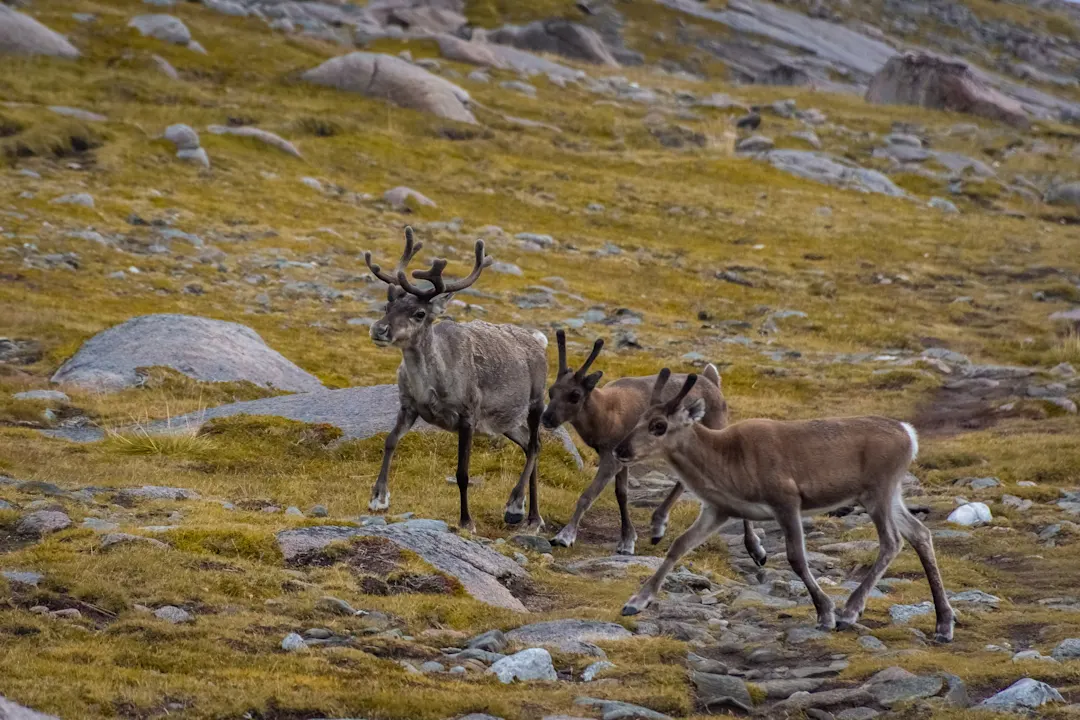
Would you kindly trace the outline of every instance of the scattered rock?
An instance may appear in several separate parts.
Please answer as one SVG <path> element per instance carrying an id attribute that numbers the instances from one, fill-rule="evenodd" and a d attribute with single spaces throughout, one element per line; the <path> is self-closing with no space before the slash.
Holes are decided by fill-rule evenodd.
<path id="1" fill-rule="evenodd" d="M 1037 708 L 1049 703 L 1063 703 L 1064 699 L 1056 689 L 1045 683 L 1029 678 L 1023 678 L 1004 690 L 983 701 L 978 707 L 1009 710 Z"/>
<path id="2" fill-rule="evenodd" d="M 60 115 L 73 118 L 87 122 L 106 122 L 109 118 L 100 114 L 77 108 L 62 106 L 49 106 L 49 110 L 54 113 Z"/>
<path id="3" fill-rule="evenodd" d="M 185 624 L 194 622 L 195 618 L 190 613 L 183 609 L 172 605 L 168 605 L 159 608 L 153 612 L 154 616 L 171 624 Z"/>
<path id="4" fill-rule="evenodd" d="M 12 397 L 17 400 L 33 400 L 68 404 L 70 400 L 68 395 L 62 392 L 53 390 L 32 390 L 23 392 L 15 393 Z"/>
<path id="5" fill-rule="evenodd" d="M 399 186 L 386 191 L 383 195 L 383 199 L 388 203 L 396 210 L 401 211 L 406 211 L 410 210 L 410 204 L 415 203 L 420 206 L 427 207 L 437 207 L 436 203 L 419 192 L 404 186 Z"/>
<path id="6" fill-rule="evenodd" d="M 608 661 L 603 660 L 592 663 L 586 667 L 582 674 L 582 682 L 591 682 L 595 679 L 597 675 L 605 670 L 610 669 L 615 667 L 614 663 Z"/>
<path id="7" fill-rule="evenodd" d="M 52 200 L 51 203 L 56 204 L 67 204 L 90 208 L 95 208 L 94 197 L 87 193 L 75 193 L 61 196 Z"/>
<path id="8" fill-rule="evenodd" d="M 879 639 L 871 635 L 863 635 L 858 638 L 858 644 L 863 648 L 871 652 L 884 652 L 889 648 Z"/>
<path id="9" fill-rule="evenodd" d="M 558 677 L 553 666 L 551 657 L 549 652 L 542 648 L 530 648 L 500 659 L 491 666 L 489 671 L 497 676 L 502 683 L 507 684 L 517 680 L 526 681 L 539 680 L 556 681 Z"/>
<path id="10" fill-rule="evenodd" d="M 922 603 L 914 605 L 894 605 L 889 608 L 889 614 L 893 621 L 899 624 L 906 624 L 916 617 L 933 613 L 934 609 L 932 603 L 927 600 Z"/>
<path id="11" fill-rule="evenodd" d="M 389 55 L 363 52 L 354 52 L 328 61 L 302 75 L 305 81 L 367 96 L 387 100 L 399 106 L 432 113 L 446 119 L 475 124 L 476 120 L 468 108 L 470 96 L 464 89 L 400 58 Z"/>
<path id="12" fill-rule="evenodd" d="M 669 716 L 634 704 L 617 701 L 599 699 L 587 697 L 579 697 L 575 699 L 574 704 L 598 709 L 601 713 L 601 720 L 672 720 Z"/>
<path id="13" fill-rule="evenodd" d="M 546 538 L 536 535 L 518 534 L 511 537 L 511 541 L 520 546 L 531 550 L 538 553 L 552 553 L 552 548 L 551 543 Z"/>
<path id="14" fill-rule="evenodd" d="M 238 127 L 215 125 L 210 125 L 206 130 L 212 134 L 219 135 L 229 135 L 250 138 L 298 158 L 302 158 L 300 151 L 290 142 L 271 132 L 257 128 L 244 126 Z"/>
<path id="15" fill-rule="evenodd" d="M 142 486 L 137 488 L 125 488 L 119 491 L 117 495 L 119 502 L 129 504 L 137 500 L 172 500 L 176 501 L 200 499 L 200 494 L 187 489 L 161 486 Z"/>
<path id="16" fill-rule="evenodd" d="M 1071 660 L 1080 658 L 1080 638 L 1069 638 L 1062 641 L 1055 647 L 1051 653 L 1052 657 L 1058 660 Z"/>
<path id="17" fill-rule="evenodd" d="M 360 614 L 360 611 L 355 610 L 348 602 L 332 596 L 324 596 L 317 601 L 315 605 L 315 609 L 326 613 L 348 617 Z"/>
<path id="18" fill-rule="evenodd" d="M 938 695 L 944 684 L 942 677 L 928 676 L 917 676 L 899 667 L 891 667 L 877 673 L 863 686 L 877 702 L 889 709 L 900 703 Z"/>
<path id="19" fill-rule="evenodd" d="M 498 653 L 505 649 L 509 643 L 504 633 L 497 629 L 493 629 L 476 636 L 468 641 L 466 648 L 481 650 L 489 652 Z"/>
<path id="20" fill-rule="evenodd" d="M 798 150 L 778 149 L 767 152 L 761 156 L 778 169 L 813 181 L 845 188 L 900 197 L 907 194 L 887 177 L 878 171 L 863 168 L 849 161 L 823 153 Z"/>
<path id="21" fill-rule="evenodd" d="M 961 211 L 952 202 L 940 197 L 932 197 L 928 204 L 931 207 L 942 211 L 947 214 L 957 214 Z"/>
<path id="22" fill-rule="evenodd" d="M 80 52 L 62 36 L 28 15 L 23 14 L 8 6 L 0 3 L 0 54 L 24 56 L 50 56 L 68 59 L 74 59 L 80 57 Z"/>
<path id="23" fill-rule="evenodd" d="M 103 549 L 122 544 L 142 544 L 151 546 L 160 549 L 170 549 L 167 544 L 156 539 L 124 533 L 111 533 L 103 537 L 101 543 L 101 548 Z"/>
<path id="24" fill-rule="evenodd" d="M 324 389 L 320 381 L 268 347 L 259 335 L 249 328 L 235 323 L 179 314 L 161 314 L 136 317 L 94 336 L 52 376 L 52 382 L 62 384 L 66 383 L 97 390 L 110 391 L 138 385 L 142 377 L 137 370 L 142 367 L 167 366 L 198 380 L 212 382 L 246 380 L 260 386 L 295 392 L 306 392 Z"/>
<path id="25" fill-rule="evenodd" d="M 710 712 L 716 712 L 724 708 L 733 709 L 748 713 L 752 711 L 753 702 L 745 683 L 742 679 L 729 675 L 722 675 L 696 672 L 691 675 L 700 705 Z"/>
<path id="26" fill-rule="evenodd" d="M 40 713 L 10 701 L 0 696 L 0 717 L 4 720 L 60 720 L 57 717 Z M 2 47 L 2 32 L 0 32 L 0 47 Z M 0 5 L 0 14 L 5 6 Z M 0 19 L 0 27 L 2 27 L 2 19 Z"/>
<path id="27" fill-rule="evenodd" d="M 772 139 L 761 135 L 754 135 L 739 141 L 736 145 L 736 151 L 744 153 L 756 153 L 765 152 L 773 149 L 775 145 Z"/>
<path id="28" fill-rule="evenodd" d="M 372 536 L 383 537 L 400 546 L 415 553 L 439 570 L 457 578 L 467 592 L 478 600 L 493 605 L 522 612 L 526 609 L 504 584 L 520 583 L 527 579 L 527 573 L 512 560 L 476 542 L 448 533 L 422 528 L 408 528 L 405 523 L 366 527 L 318 526 L 278 532 L 277 541 L 286 562 L 301 561 L 307 556 L 334 542 L 360 536 Z"/>
<path id="29" fill-rule="evenodd" d="M 624 640 L 632 637 L 632 633 L 622 626 L 614 623 L 589 620 L 566 619 L 542 622 L 523 626 L 506 633 L 507 640 L 522 645 L 542 645 L 556 648 L 565 653 L 604 657 L 604 653 L 592 642 L 599 641 Z"/>
<path id="30" fill-rule="evenodd" d="M 183 21 L 176 17 L 165 14 L 138 15 L 128 23 L 128 27 L 136 29 L 144 36 L 153 37 L 164 42 L 186 46 L 190 46 L 193 41 L 190 31 Z"/>
<path id="31" fill-rule="evenodd" d="M 280 645 L 281 649 L 287 652 L 299 652 L 307 649 L 308 645 L 302 636 L 296 633 L 290 633 L 281 641 Z"/>
<path id="32" fill-rule="evenodd" d="M 52 510 L 39 510 L 23 516 L 17 523 L 16 530 L 17 535 L 39 537 L 65 529 L 71 525 L 71 521 L 68 515 L 63 512 Z"/>
<path id="33" fill-rule="evenodd" d="M 524 26 L 509 25 L 487 33 L 485 39 L 491 42 L 515 47 L 519 49 L 533 52 L 548 53 L 596 64 L 616 67 L 618 63 L 599 35 L 591 28 L 562 19 L 537 20 Z"/>
<path id="34" fill-rule="evenodd" d="M 35 587 L 44 579 L 44 575 L 36 572 L 26 571 L 1 571 L 0 576 L 7 580 L 9 584 L 19 586 L 19 585 Z M 4 717 L 0 714 L 0 718 Z"/>
<path id="35" fill-rule="evenodd" d="M 992 515 L 988 506 L 980 502 L 973 503 L 968 503 L 957 508 L 948 516 L 947 521 L 951 523 L 963 526 L 978 526 L 992 522 Z"/>

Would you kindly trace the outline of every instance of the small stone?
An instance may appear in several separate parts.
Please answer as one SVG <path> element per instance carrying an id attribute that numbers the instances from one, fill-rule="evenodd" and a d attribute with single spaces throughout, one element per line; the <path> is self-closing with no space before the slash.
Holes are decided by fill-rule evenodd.
<path id="1" fill-rule="evenodd" d="M 512 90 L 531 97 L 536 97 L 537 91 L 534 86 L 524 82 L 518 81 L 503 81 L 499 86 L 505 89 Z"/>
<path id="2" fill-rule="evenodd" d="M 883 652 L 887 650 L 887 646 L 879 639 L 871 635 L 863 635 L 858 638 L 858 644 L 865 649 L 872 652 Z"/>
<path id="3" fill-rule="evenodd" d="M 426 674 L 435 673 L 440 673 L 445 671 L 445 666 L 438 662 L 434 661 L 426 661 L 418 668 L 421 672 Z"/>
<path id="4" fill-rule="evenodd" d="M 94 197 L 87 193 L 75 193 L 61 196 L 52 200 L 51 203 L 56 204 L 66 204 L 75 205 L 88 208 L 95 208 Z"/>
<path id="5" fill-rule="evenodd" d="M 1037 708 L 1049 703 L 1063 703 L 1064 699 L 1056 689 L 1045 683 L 1029 678 L 1023 678 L 1007 688 L 980 703 L 978 707 L 1011 710 L 1022 708 Z"/>
<path id="6" fill-rule="evenodd" d="M 296 652 L 305 650 L 308 647 L 306 642 L 301 635 L 294 633 L 289 633 L 281 642 L 280 647 L 287 652 Z"/>
<path id="7" fill-rule="evenodd" d="M 972 477 L 958 480 L 956 484 L 968 486 L 975 490 L 981 490 L 1001 486 L 1000 480 L 995 477 Z"/>
<path id="8" fill-rule="evenodd" d="M 22 516 L 16 526 L 16 534 L 24 536 L 34 536 L 39 537 L 65 529 L 71 525 L 70 517 L 63 512 L 51 510 L 41 510 Z"/>
<path id="9" fill-rule="evenodd" d="M 835 716 L 837 720 L 870 720 L 879 716 L 882 713 L 867 707 L 857 707 L 844 710 Z"/>
<path id="10" fill-rule="evenodd" d="M 302 511 L 298 507 L 294 506 L 290 506 L 285 510 L 285 514 L 291 516 L 303 517 L 304 515 Z"/>
<path id="11" fill-rule="evenodd" d="M 963 526 L 976 526 L 986 524 L 992 522 L 992 515 L 988 506 L 980 502 L 968 503 L 959 507 L 948 516 L 947 521 L 951 523 Z"/>
<path id="12" fill-rule="evenodd" d="M 1003 494 L 1001 497 L 1002 504 L 1015 509 L 1020 512 L 1025 512 L 1031 509 L 1033 505 L 1033 501 L 1009 494 Z"/>
<path id="13" fill-rule="evenodd" d="M 927 601 L 916 605 L 894 605 L 889 608 L 889 612 L 890 616 L 895 623 L 902 624 L 906 624 L 916 617 L 933 613 L 933 606 L 931 602 Z"/>
<path id="14" fill-rule="evenodd" d="M 948 200 L 938 197 L 934 197 L 928 203 L 929 207 L 939 210 L 946 214 L 959 214 L 960 211 L 955 204 Z"/>
<path id="15" fill-rule="evenodd" d="M 323 192 L 324 189 L 322 183 L 318 179 L 311 177 L 301 177 L 300 180 L 302 184 L 317 192 Z"/>
<path id="16" fill-rule="evenodd" d="M 179 123 L 168 126 L 164 132 L 164 139 L 174 144 L 177 151 L 186 150 L 194 150 L 200 148 L 200 139 L 198 133 L 189 125 Z"/>
<path id="17" fill-rule="evenodd" d="M 67 608 L 53 611 L 49 614 L 53 617 L 67 619 L 78 619 L 82 617 L 81 613 L 78 609 L 72 608 Z"/>
<path id="18" fill-rule="evenodd" d="M 26 571 L 1 571 L 0 576 L 7 580 L 9 584 L 19 586 L 17 585 L 36 587 L 44 579 L 44 575 L 36 572 Z"/>
<path id="19" fill-rule="evenodd" d="M 329 514 L 328 509 L 323 505 L 319 504 L 312 507 L 309 512 L 314 517 L 320 517 L 318 518 L 327 517 Z"/>
<path id="20" fill-rule="evenodd" d="M 463 666 L 455 666 L 449 669 L 449 673 L 456 675 L 462 675 L 467 673 L 467 669 Z"/>
<path id="21" fill-rule="evenodd" d="M 774 148 L 775 144 L 772 139 L 761 135 L 754 135 L 738 142 L 735 148 L 737 152 L 746 153 L 756 153 L 765 152 Z"/>
<path id="22" fill-rule="evenodd" d="M 53 390 L 32 390 L 23 392 L 15 393 L 12 397 L 17 400 L 32 400 L 61 403 L 67 403 L 71 401 L 68 395 L 62 392 Z"/>
<path id="23" fill-rule="evenodd" d="M 343 600 L 330 596 L 324 596 L 317 601 L 314 608 L 319 611 L 342 616 L 353 616 L 359 613 L 350 604 Z"/>
<path id="24" fill-rule="evenodd" d="M 586 667 L 582 674 L 582 682 L 592 682 L 600 672 L 615 667 L 614 663 L 602 660 L 593 663 Z"/>
<path id="25" fill-rule="evenodd" d="M 1051 653 L 1052 657 L 1059 660 L 1071 660 L 1080 659 L 1080 638 L 1070 638 L 1062 641 L 1055 647 Z"/>
<path id="26" fill-rule="evenodd" d="M 154 611 L 154 616 L 171 624 L 184 624 L 194 622 L 195 617 L 181 608 L 171 605 L 161 607 Z"/>
<path id="27" fill-rule="evenodd" d="M 1000 598 L 976 589 L 950 594 L 950 600 L 954 603 L 963 603 L 992 606 L 996 606 L 1001 602 Z"/>
<path id="28" fill-rule="evenodd" d="M 1012 658 L 1012 662 L 1035 661 L 1058 662 L 1055 658 L 1048 656 L 1044 656 L 1035 648 L 1015 653 Z"/>
<path id="29" fill-rule="evenodd" d="M 383 195 L 383 200 L 399 211 L 408 211 L 413 203 L 419 206 L 428 207 L 436 207 L 436 203 L 422 194 L 410 188 L 403 186 L 399 186 L 386 191 Z"/>
<path id="30" fill-rule="evenodd" d="M 122 544 L 141 544 L 151 546 L 160 549 L 170 549 L 167 544 L 158 540 L 126 533 L 110 533 L 103 537 L 101 543 L 101 548 L 103 549 Z"/>
<path id="31" fill-rule="evenodd" d="M 536 535 L 522 534 L 518 534 L 511 537 L 511 541 L 520 546 L 538 553 L 552 553 L 552 545 L 546 538 Z"/>
<path id="32" fill-rule="evenodd" d="M 553 666 L 551 657 L 549 652 L 542 648 L 530 648 L 500 659 L 490 667 L 489 671 L 497 676 L 503 684 L 512 683 L 515 679 L 525 681 L 539 680 L 556 681 L 558 677 Z"/>
<path id="33" fill-rule="evenodd" d="M 467 646 L 469 648 L 483 650 L 491 652 L 500 652 L 507 647 L 508 641 L 504 633 L 500 630 L 494 629 L 481 634 L 468 641 Z"/>

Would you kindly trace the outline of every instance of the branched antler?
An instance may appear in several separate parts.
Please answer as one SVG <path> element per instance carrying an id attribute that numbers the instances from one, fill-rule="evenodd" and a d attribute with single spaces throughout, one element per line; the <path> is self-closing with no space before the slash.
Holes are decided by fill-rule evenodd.
<path id="1" fill-rule="evenodd" d="M 398 271 L 396 281 L 405 291 L 426 302 L 439 295 L 457 292 L 470 286 L 476 282 L 483 270 L 491 265 L 494 261 L 492 257 L 486 255 L 484 240 L 477 240 L 475 246 L 475 263 L 472 271 L 467 277 L 454 281 L 447 281 L 443 278 L 442 274 L 447 264 L 447 260 L 440 258 L 433 261 L 431 267 L 425 271 L 414 271 L 412 277 L 429 281 L 432 285 L 432 289 L 423 289 L 411 283 L 408 279 L 403 268 Z"/>
<path id="2" fill-rule="evenodd" d="M 382 281 L 390 285 L 401 285 L 398 278 L 405 270 L 408 264 L 423 247 L 423 242 L 415 242 L 414 232 L 410 226 L 405 227 L 405 248 L 394 273 L 385 273 L 380 266 L 372 262 L 372 256 L 370 251 L 365 251 L 364 258 L 367 265 L 373 274 Z"/>
<path id="3" fill-rule="evenodd" d="M 570 371 L 567 365 L 566 338 L 565 331 L 560 329 L 556 332 L 558 352 L 558 373 L 560 376 Z"/>

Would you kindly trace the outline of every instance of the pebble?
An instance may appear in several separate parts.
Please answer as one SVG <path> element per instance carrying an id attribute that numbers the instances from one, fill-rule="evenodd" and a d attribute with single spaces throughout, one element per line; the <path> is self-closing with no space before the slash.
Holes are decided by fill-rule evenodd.
<path id="1" fill-rule="evenodd" d="M 304 650 L 308 647 L 303 637 L 296 633 L 289 633 L 281 642 L 280 647 L 287 652 L 296 652 Z"/>
<path id="2" fill-rule="evenodd" d="M 974 502 L 965 504 L 957 508 L 948 516 L 947 521 L 954 524 L 971 527 L 986 524 L 992 522 L 992 515 L 988 506 L 980 502 Z"/>
<path id="3" fill-rule="evenodd" d="M 503 658 L 496 662 L 489 668 L 489 672 L 495 674 L 503 684 L 509 684 L 515 680 L 528 681 L 539 680 L 556 681 L 558 677 L 552 663 L 551 654 L 544 648 L 530 648 Z"/>
<path id="4" fill-rule="evenodd" d="M 194 622 L 194 616 L 181 608 L 170 605 L 159 608 L 153 612 L 154 616 L 172 624 L 181 624 Z"/>
<path id="5" fill-rule="evenodd" d="M 590 682 L 594 680 L 598 674 L 608 669 L 616 667 L 613 662 L 602 660 L 593 663 L 586 667 L 582 674 L 582 682 Z"/>

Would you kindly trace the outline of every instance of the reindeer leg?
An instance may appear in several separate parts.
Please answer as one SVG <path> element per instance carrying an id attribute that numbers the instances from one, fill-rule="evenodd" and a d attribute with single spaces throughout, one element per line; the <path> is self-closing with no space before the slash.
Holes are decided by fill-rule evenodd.
<path id="1" fill-rule="evenodd" d="M 852 592 L 841 611 L 837 614 L 837 629 L 846 629 L 854 625 L 865 608 L 866 601 L 875 584 L 879 581 L 889 565 L 901 551 L 903 542 L 896 518 L 893 497 L 889 496 L 884 504 L 877 502 L 871 497 L 862 498 L 861 502 L 867 509 L 875 525 L 879 538 L 879 555 L 856 589 Z"/>
<path id="2" fill-rule="evenodd" d="M 809 591 L 817 612 L 819 628 L 833 630 L 836 624 L 832 600 L 823 592 L 810 571 L 806 556 L 805 541 L 799 508 L 796 504 L 785 508 L 774 508 L 777 519 L 783 530 L 785 536 L 787 557 L 792 568 L 800 577 Z"/>
<path id="3" fill-rule="evenodd" d="M 655 545 L 659 543 L 665 535 L 671 509 L 675 505 L 682 495 L 684 491 L 684 486 L 680 481 L 676 481 L 675 485 L 661 504 L 654 511 L 651 521 L 651 543 Z"/>
<path id="4" fill-rule="evenodd" d="M 472 444 L 473 426 L 471 420 L 467 418 L 462 418 L 458 430 L 458 460 L 456 476 L 460 499 L 460 519 L 459 524 L 462 529 L 475 534 L 477 528 L 470 515 L 468 505 L 469 470 Z"/>
<path id="5" fill-rule="evenodd" d="M 624 606 L 621 612 L 625 616 L 638 614 L 648 606 L 661 587 L 664 580 L 681 557 L 701 544 L 710 536 L 727 520 L 727 516 L 720 513 L 717 509 L 707 505 L 703 505 L 699 516 L 690 528 L 673 542 L 664 560 L 653 576 L 648 579 L 642 587 Z"/>
<path id="6" fill-rule="evenodd" d="M 510 494 L 504 510 L 504 522 L 509 525 L 517 525 L 525 519 L 525 486 L 529 479 L 530 463 L 530 449 L 531 434 L 527 425 L 516 428 L 512 431 L 503 434 L 520 447 L 525 455 L 525 465 L 517 483 Z"/>
<path id="7" fill-rule="evenodd" d="M 615 477 L 620 465 L 610 451 L 605 451 L 600 454 L 598 471 L 592 483 L 578 499 L 574 512 L 567 524 L 552 540 L 552 544 L 565 547 L 571 547 L 576 540 L 577 530 L 583 516 L 610 481 Z"/>
<path id="8" fill-rule="evenodd" d="M 417 412 L 411 408 L 402 406 L 399 410 L 395 425 L 387 436 L 384 446 L 384 453 L 379 475 L 373 488 L 372 497 L 369 503 L 369 510 L 376 511 L 386 510 L 389 506 L 390 497 L 387 485 L 391 461 L 399 441 L 413 426 L 417 418 Z"/>
<path id="9" fill-rule="evenodd" d="M 538 534 L 545 526 L 539 510 L 538 489 L 538 468 L 540 448 L 540 419 L 545 406 L 541 403 L 531 407 L 527 419 L 529 431 L 529 439 L 526 454 L 526 465 L 522 473 L 529 472 L 529 485 L 528 532 Z"/>
<path id="10" fill-rule="evenodd" d="M 760 568 L 767 563 L 767 554 L 759 538 L 754 531 L 753 523 L 749 520 L 743 520 L 744 536 L 744 545 L 749 555 Z"/>
<path id="11" fill-rule="evenodd" d="M 629 514 L 628 505 L 628 468 L 624 466 L 617 472 L 615 483 L 615 491 L 620 513 L 621 529 L 621 538 L 615 553 L 622 555 L 634 555 L 636 540 L 636 530 Z"/>
<path id="12" fill-rule="evenodd" d="M 915 549 L 923 566 L 931 589 L 936 611 L 936 626 L 935 639 L 940 642 L 952 642 L 955 614 L 949 602 L 937 564 L 930 531 L 906 509 L 898 495 L 893 507 L 893 517 L 899 528 L 899 532 Z"/>

